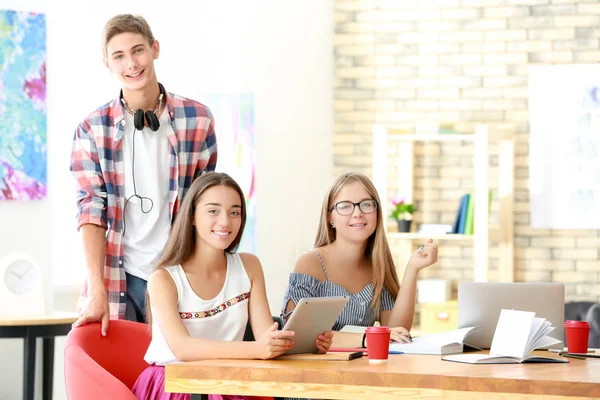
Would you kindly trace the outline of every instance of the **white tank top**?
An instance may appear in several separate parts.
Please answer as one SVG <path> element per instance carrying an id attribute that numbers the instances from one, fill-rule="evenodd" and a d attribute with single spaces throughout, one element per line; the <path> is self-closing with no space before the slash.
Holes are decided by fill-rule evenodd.
<path id="1" fill-rule="evenodd" d="M 227 260 L 227 271 L 224 285 L 219 294 L 211 300 L 205 300 L 197 296 L 192 289 L 181 265 L 166 268 L 176 285 L 178 294 L 178 309 L 182 320 L 190 335 L 190 336 L 213 340 L 230 341 L 242 341 L 248 320 L 248 304 L 251 287 L 251 283 L 239 254 L 226 254 Z M 157 318 L 152 319 L 152 340 L 144 358 L 149 364 L 164 365 L 179 362 L 167 344 L 158 324 Z"/>

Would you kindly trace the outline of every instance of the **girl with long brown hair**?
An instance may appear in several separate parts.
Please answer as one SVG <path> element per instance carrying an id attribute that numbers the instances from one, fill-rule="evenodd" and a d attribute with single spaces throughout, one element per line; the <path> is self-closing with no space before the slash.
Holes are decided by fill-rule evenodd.
<path id="1" fill-rule="evenodd" d="M 293 332 L 279 331 L 273 321 L 267 301 L 263 272 L 258 258 L 252 254 L 236 252 L 242 236 L 246 220 L 246 210 L 243 193 L 238 184 L 226 174 L 210 172 L 196 179 L 185 196 L 163 253 L 156 269 L 149 278 L 148 287 L 152 333 L 152 340 L 145 357 L 150 366 L 141 374 L 132 390 L 140 400 L 189 400 L 190 396 L 164 393 L 164 365 L 176 362 L 220 358 L 270 359 L 282 354 L 293 346 Z M 332 335 L 330 331 L 316 339 L 320 352 L 328 352 Z M 250 342 L 242 341 L 248 320 L 257 340 Z M 245 399 L 248 397 L 209 395 L 211 399 Z"/>
<path id="2" fill-rule="evenodd" d="M 414 314 L 416 286 L 418 271 L 437 262 L 437 245 L 430 239 L 418 250 L 412 254 L 407 264 L 401 287 L 386 237 L 379 197 L 374 186 L 368 177 L 359 173 L 347 173 L 336 179 L 329 189 L 323 201 L 320 222 L 313 250 L 300 256 L 289 279 L 289 283 L 284 296 L 282 315 L 286 319 L 301 298 L 314 297 L 349 296 L 349 301 L 333 328 L 334 332 L 332 347 L 362 347 L 366 344 L 364 334 L 338 332 L 346 325 L 371 326 L 377 321 L 392 328 L 391 339 L 403 342 L 409 341 Z"/>

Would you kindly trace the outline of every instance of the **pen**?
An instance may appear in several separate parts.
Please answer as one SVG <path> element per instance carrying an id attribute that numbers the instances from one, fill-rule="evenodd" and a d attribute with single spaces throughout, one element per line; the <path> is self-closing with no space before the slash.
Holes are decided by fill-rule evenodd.
<path id="1" fill-rule="evenodd" d="M 423 244 L 419 247 L 418 252 L 420 254 L 421 254 L 423 250 L 425 245 Z"/>
<path id="2" fill-rule="evenodd" d="M 568 353 L 568 350 L 558 349 L 551 349 L 553 348 L 547 350 L 550 352 L 559 353 L 559 355 L 563 353 Z M 595 352 L 595 350 L 593 349 L 588 349 L 586 353 L 587 354 L 591 353 L 594 354 Z M 579 354 L 585 354 L 583 353 L 576 353 Z"/>
<path id="3" fill-rule="evenodd" d="M 407 337 L 409 342 L 412 342 L 413 339 L 409 332 L 405 333 L 402 333 L 402 336 Z"/>
<path id="4" fill-rule="evenodd" d="M 582 356 L 574 355 L 567 353 L 563 353 L 562 356 L 565 357 L 577 359 L 585 360 L 586 358 Z"/>
<path id="5" fill-rule="evenodd" d="M 387 353 L 390 354 L 404 354 L 404 352 L 400 351 L 391 350 Z"/>

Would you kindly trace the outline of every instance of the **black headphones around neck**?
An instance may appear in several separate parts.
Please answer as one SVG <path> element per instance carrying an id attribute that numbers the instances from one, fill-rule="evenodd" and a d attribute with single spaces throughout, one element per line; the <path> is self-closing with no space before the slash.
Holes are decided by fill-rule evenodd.
<path id="1" fill-rule="evenodd" d="M 133 117 L 134 122 L 134 126 L 136 130 L 141 131 L 144 127 L 146 121 L 151 131 L 156 131 L 160 128 L 160 123 L 156 113 L 160 111 L 162 105 L 162 101 L 165 91 L 163 86 L 159 83 L 160 94 L 158 98 L 157 105 L 155 109 L 146 111 L 139 109 L 134 112 L 129 108 L 127 103 L 123 96 L 123 92 L 121 89 L 120 98 L 122 103 L 125 108 Z"/>
<path id="2" fill-rule="evenodd" d="M 132 115 L 133 115 L 134 124 L 134 128 L 132 140 L 132 163 L 131 170 L 133 186 L 133 194 L 126 199 L 123 209 L 122 235 L 124 236 L 126 231 L 126 226 L 125 213 L 129 202 L 131 198 L 138 198 L 140 201 L 140 209 L 143 214 L 147 214 L 151 212 L 154 204 L 152 199 L 138 194 L 135 177 L 135 137 L 136 131 L 142 131 L 144 127 L 144 117 L 151 131 L 157 131 L 160 126 L 159 120 L 156 114 L 161 108 L 163 98 L 166 92 L 163 86 L 159 82 L 159 87 L 160 93 L 158 99 L 156 109 L 146 111 L 139 109 L 134 112 L 129 108 L 126 101 L 123 97 L 123 92 L 121 89 L 120 99 L 126 111 Z M 144 204 L 145 199 L 149 203 L 149 207 L 145 209 Z"/>

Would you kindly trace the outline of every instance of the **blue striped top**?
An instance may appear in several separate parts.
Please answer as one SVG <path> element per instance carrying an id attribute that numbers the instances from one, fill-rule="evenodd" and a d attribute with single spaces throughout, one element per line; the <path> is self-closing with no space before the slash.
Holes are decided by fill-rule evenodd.
<path id="1" fill-rule="evenodd" d="M 301 273 L 290 273 L 288 286 L 285 292 L 282 311 L 282 319 L 285 313 L 285 310 L 290 299 L 297 305 L 301 298 L 324 297 L 349 296 L 349 300 L 333 327 L 333 331 L 340 331 L 345 325 L 368 326 L 372 326 L 376 321 L 376 314 L 370 305 L 373 298 L 373 284 L 370 283 L 357 293 L 351 293 L 343 287 L 335 283 L 330 280 L 323 262 L 317 251 L 311 251 L 318 257 L 326 277 L 327 281 L 321 281 L 309 275 Z M 393 309 L 394 304 L 394 300 L 387 290 L 383 287 L 381 298 L 380 312 Z"/>

